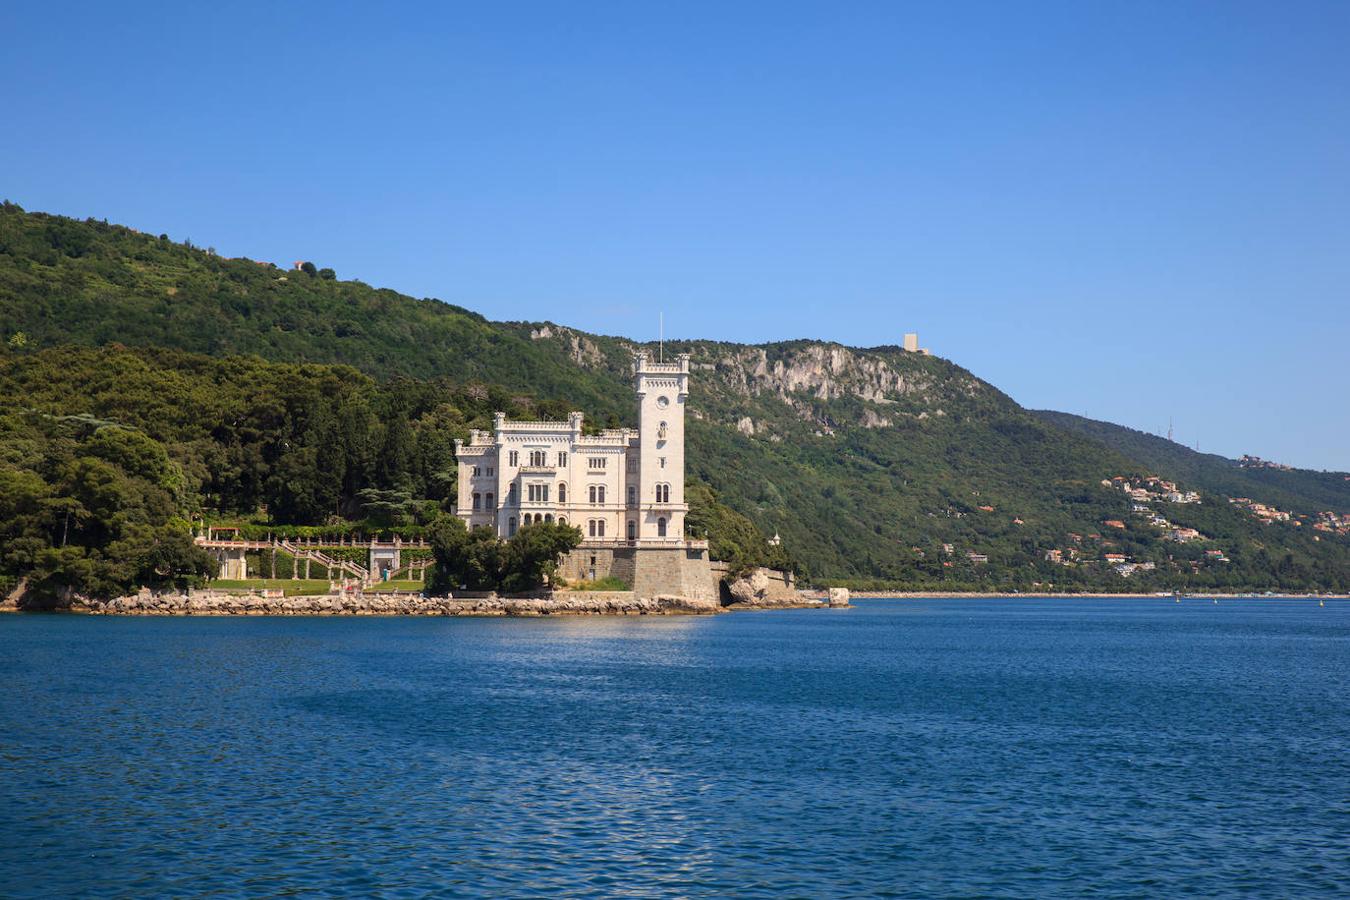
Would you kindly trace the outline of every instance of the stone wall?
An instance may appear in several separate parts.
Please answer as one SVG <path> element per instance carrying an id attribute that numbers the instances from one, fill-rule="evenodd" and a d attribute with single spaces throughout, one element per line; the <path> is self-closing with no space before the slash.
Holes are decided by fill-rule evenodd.
<path id="1" fill-rule="evenodd" d="M 631 548 L 598 547 L 580 547 L 565 555 L 559 567 L 560 574 L 569 581 L 591 580 L 613 576 L 632 586 L 634 580 L 633 552 Z"/>
<path id="2" fill-rule="evenodd" d="M 588 580 L 592 578 L 617 577 L 629 585 L 638 597 L 678 596 L 698 600 L 716 601 L 719 597 L 716 579 L 710 567 L 707 550 L 676 545 L 667 547 L 651 546 L 580 547 L 570 552 L 562 561 L 558 571 L 569 581 Z"/>
<path id="3" fill-rule="evenodd" d="M 718 597 L 706 550 L 681 547 L 661 548 L 644 548 L 634 550 L 634 591 L 640 596 L 676 595 L 715 602 Z"/>
<path id="4" fill-rule="evenodd" d="M 665 596 L 641 598 L 630 592 L 560 592 L 544 597 L 500 597 L 496 596 L 427 598 L 416 594 L 360 593 L 288 597 L 267 597 L 256 594 L 238 594 L 215 591 L 199 591 L 188 594 L 143 592 L 105 602 L 91 601 L 74 607 L 75 611 L 106 615 L 192 615 L 215 616 L 248 615 L 393 615 L 466 616 L 625 615 L 705 615 L 723 611 L 715 600 Z"/>

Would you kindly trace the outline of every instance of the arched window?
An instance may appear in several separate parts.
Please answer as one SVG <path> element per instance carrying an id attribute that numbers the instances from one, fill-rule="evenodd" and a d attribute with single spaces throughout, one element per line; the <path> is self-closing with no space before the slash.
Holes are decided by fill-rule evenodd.
<path id="1" fill-rule="evenodd" d="M 605 485 L 597 485 L 597 490 L 598 504 L 605 504 Z"/>
<path id="2" fill-rule="evenodd" d="M 566 516 L 559 516 L 558 520 L 558 524 L 564 526 L 568 524 Z"/>
<path id="3" fill-rule="evenodd" d="M 544 516 L 544 522 L 551 524 L 553 520 L 553 517 L 551 513 L 545 513 Z"/>
<path id="4" fill-rule="evenodd" d="M 567 497 L 567 487 L 565 483 L 560 483 L 558 486 L 558 503 L 566 503 Z"/>
<path id="5" fill-rule="evenodd" d="M 657 522 L 657 532 L 659 537 L 665 537 L 667 534 L 667 523 L 665 517 L 660 517 Z"/>
<path id="6" fill-rule="evenodd" d="M 594 505 L 597 501 L 597 489 L 595 485 L 590 485 L 588 491 L 589 502 Z"/>
<path id="7" fill-rule="evenodd" d="M 541 450 L 530 451 L 530 466 L 546 466 L 546 452 Z"/>
<path id="8" fill-rule="evenodd" d="M 597 537 L 605 537 L 605 520 L 600 519 L 596 521 L 597 527 Z"/>
<path id="9" fill-rule="evenodd" d="M 633 520 L 629 520 L 627 524 L 627 536 L 629 541 L 636 540 L 636 522 Z"/>
<path id="10" fill-rule="evenodd" d="M 596 520 L 592 519 L 588 521 L 588 537 L 596 537 Z"/>
<path id="11" fill-rule="evenodd" d="M 670 484 L 658 483 L 656 486 L 656 502 L 661 503 L 668 503 L 670 496 Z"/>
<path id="12" fill-rule="evenodd" d="M 482 497 L 480 493 L 474 492 L 472 495 L 472 508 L 475 512 L 482 508 Z"/>

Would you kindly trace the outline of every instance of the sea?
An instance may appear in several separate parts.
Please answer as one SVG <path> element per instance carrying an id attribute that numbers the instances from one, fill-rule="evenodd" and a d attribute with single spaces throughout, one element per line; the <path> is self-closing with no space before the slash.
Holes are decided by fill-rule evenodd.
<path id="1" fill-rule="evenodd" d="M 122 618 L 46 615 L 0 616 L 0 897 L 318 896 L 451 897 L 1322 897 L 1350 892 L 1350 601 L 1149 599 L 865 599 L 849 610 L 793 610 L 666 618 Z"/>

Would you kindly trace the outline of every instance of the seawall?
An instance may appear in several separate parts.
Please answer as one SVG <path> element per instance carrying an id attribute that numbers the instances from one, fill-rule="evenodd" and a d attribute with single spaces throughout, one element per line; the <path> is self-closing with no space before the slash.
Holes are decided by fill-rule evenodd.
<path id="1" fill-rule="evenodd" d="M 87 601 L 72 607 L 72 611 L 98 615 L 196 615 L 200 616 L 353 615 L 481 616 L 613 615 L 709 615 L 724 611 L 716 600 L 665 596 L 641 599 L 632 592 L 562 592 L 540 597 L 500 597 L 492 594 L 465 598 L 445 597 L 424 597 L 413 594 L 357 593 L 286 597 L 267 597 L 256 594 L 237 594 L 207 590 L 188 594 L 143 592 L 107 601 Z"/>

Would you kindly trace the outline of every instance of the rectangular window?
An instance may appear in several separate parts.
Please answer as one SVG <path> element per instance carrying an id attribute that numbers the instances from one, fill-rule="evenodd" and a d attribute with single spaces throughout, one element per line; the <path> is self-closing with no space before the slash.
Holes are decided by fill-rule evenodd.
<path id="1" fill-rule="evenodd" d="M 591 538 L 596 536 L 596 520 L 588 520 L 588 534 Z"/>
<path id="2" fill-rule="evenodd" d="M 558 462 L 557 465 L 561 468 L 566 466 L 567 462 L 567 452 L 559 452 L 557 455 Z"/>
<path id="3" fill-rule="evenodd" d="M 592 457 L 588 459 L 588 468 L 591 470 L 602 470 L 606 468 L 607 459 L 604 457 Z"/>
<path id="4" fill-rule="evenodd" d="M 475 512 L 481 509 L 481 502 L 482 498 L 480 493 L 475 492 L 472 496 L 472 508 Z"/>
<path id="5" fill-rule="evenodd" d="M 637 507 L 637 490 L 636 486 L 629 486 L 627 492 L 627 505 L 631 508 Z"/>
<path id="6" fill-rule="evenodd" d="M 494 471 L 495 471 L 493 467 L 487 467 L 486 471 L 486 475 L 490 477 L 494 475 Z"/>
<path id="7" fill-rule="evenodd" d="M 481 467 L 475 465 L 472 469 L 472 475 L 476 477 L 481 475 Z"/>
<path id="8" fill-rule="evenodd" d="M 518 451 L 513 450 L 509 452 L 509 465 L 513 467 L 518 466 Z"/>
<path id="9" fill-rule="evenodd" d="M 628 472 L 633 473 L 637 472 L 638 466 L 638 458 L 635 456 L 629 456 L 627 460 L 627 468 Z"/>

